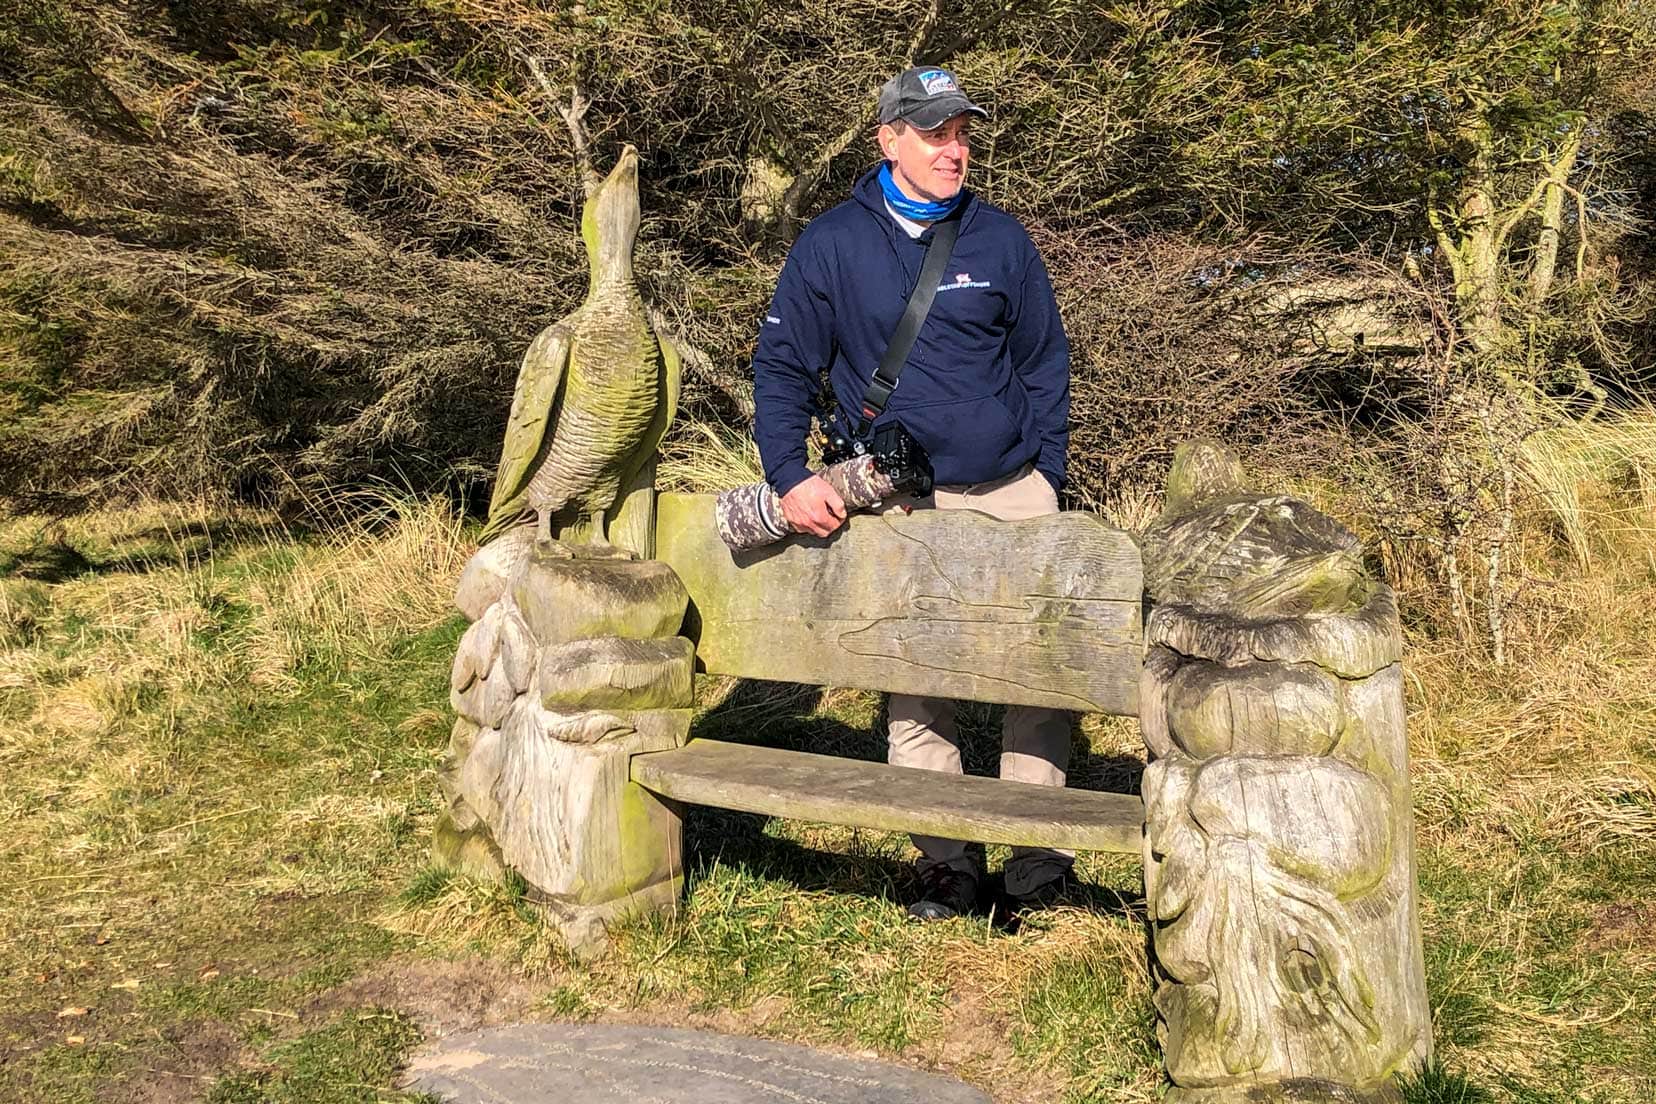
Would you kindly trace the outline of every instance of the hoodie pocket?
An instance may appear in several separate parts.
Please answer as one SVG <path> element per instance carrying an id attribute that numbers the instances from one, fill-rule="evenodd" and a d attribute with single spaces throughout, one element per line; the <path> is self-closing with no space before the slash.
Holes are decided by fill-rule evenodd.
<path id="1" fill-rule="evenodd" d="M 1029 457 L 1019 455 L 1023 434 L 1006 407 L 994 397 L 984 397 L 910 407 L 892 412 L 890 416 L 904 424 L 930 456 L 937 482 L 945 484 L 977 483 L 1004 476 Z"/>

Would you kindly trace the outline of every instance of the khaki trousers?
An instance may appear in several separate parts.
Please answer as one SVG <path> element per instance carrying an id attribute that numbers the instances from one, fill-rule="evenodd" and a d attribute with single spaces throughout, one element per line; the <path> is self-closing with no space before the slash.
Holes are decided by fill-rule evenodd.
<path id="1" fill-rule="evenodd" d="M 1000 778 L 1051 786 L 1064 786 L 1070 750 L 1071 714 L 1065 710 L 1008 705 L 1003 722 Z M 962 768 L 953 700 L 890 694 L 888 710 L 888 760 L 891 764 L 961 774 Z M 882 512 L 906 508 L 974 509 L 1003 520 L 1020 520 L 1058 512 L 1056 493 L 1045 478 L 1029 466 L 1003 479 L 972 485 L 938 485 L 931 497 L 889 503 Z M 1074 853 L 1038 848 L 1015 848 L 1004 872 L 1007 893 L 1023 894 L 1070 868 Z M 922 855 L 917 864 L 921 874 L 936 866 L 946 866 L 982 877 L 981 862 L 965 842 L 918 835 L 911 837 Z"/>

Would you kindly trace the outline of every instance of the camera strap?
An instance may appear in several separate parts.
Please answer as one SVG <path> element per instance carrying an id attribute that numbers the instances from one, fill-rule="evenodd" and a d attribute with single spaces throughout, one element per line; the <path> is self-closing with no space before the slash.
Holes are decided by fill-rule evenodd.
<path id="1" fill-rule="evenodd" d="M 862 398 L 860 420 L 853 433 L 853 441 L 859 445 L 867 439 L 874 421 L 883 412 L 935 298 L 959 230 L 960 220 L 958 216 L 932 224 L 932 237 L 925 254 L 917 282 L 907 301 L 905 311 L 893 334 L 885 354 Z"/>

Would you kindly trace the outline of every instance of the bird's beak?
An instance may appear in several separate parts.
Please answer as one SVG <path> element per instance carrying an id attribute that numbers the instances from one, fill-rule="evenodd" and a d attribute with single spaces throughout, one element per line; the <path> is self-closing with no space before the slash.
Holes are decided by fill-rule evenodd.
<path id="1" fill-rule="evenodd" d="M 636 148 L 629 143 L 624 148 L 618 161 L 609 176 L 609 182 L 632 186 L 636 186 L 638 173 L 638 156 Z"/>

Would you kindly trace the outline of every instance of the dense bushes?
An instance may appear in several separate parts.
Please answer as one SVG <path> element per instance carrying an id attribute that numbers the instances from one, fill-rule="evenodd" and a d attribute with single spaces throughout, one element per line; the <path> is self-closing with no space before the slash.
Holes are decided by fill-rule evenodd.
<path id="1" fill-rule="evenodd" d="M 1098 6 L 1071 2 L 776 5 L 699 0 L 574 5 L 554 11 L 521 0 L 208 2 L 148 6 L 7 0 L 0 7 L 0 495 L 64 506 L 144 490 L 295 502 L 316 486 L 378 480 L 475 492 L 489 479 L 518 356 L 536 329 L 575 305 L 586 269 L 573 230 L 580 191 L 572 132 L 560 115 L 577 86 L 590 103 L 576 130 L 601 166 L 628 140 L 644 154 L 647 223 L 637 266 L 648 297 L 692 346 L 682 434 L 696 421 L 742 428 L 752 332 L 797 222 L 835 201 L 867 160 L 873 94 L 883 76 L 913 57 L 950 62 L 995 112 L 980 134 L 975 186 L 1028 222 L 1047 253 L 1076 350 L 1075 498 L 1093 506 L 1156 480 L 1174 439 L 1196 433 L 1304 446 L 1306 429 L 1427 416 L 1374 384 L 1444 371 L 1467 381 L 1504 378 L 1565 397 L 1641 393 L 1651 351 L 1639 325 L 1649 286 L 1649 192 L 1636 173 L 1653 155 L 1646 79 L 1654 40 L 1636 5 L 1452 7 L 1425 19 L 1411 4 Z M 1487 247 L 1492 296 L 1465 293 L 1461 260 Z"/>

